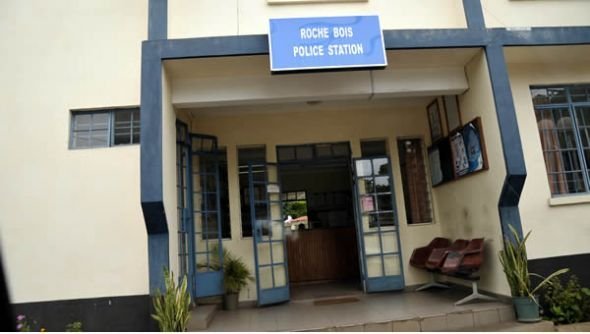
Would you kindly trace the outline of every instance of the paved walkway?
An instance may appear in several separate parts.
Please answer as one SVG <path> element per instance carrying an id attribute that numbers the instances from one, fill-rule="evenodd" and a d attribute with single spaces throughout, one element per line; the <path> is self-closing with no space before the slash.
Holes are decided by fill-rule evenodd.
<path id="1" fill-rule="evenodd" d="M 514 319 L 512 306 L 499 302 L 479 302 L 455 307 L 453 303 L 469 293 L 455 288 L 446 290 L 433 289 L 429 291 L 411 292 L 383 293 L 359 296 L 359 301 L 338 304 L 316 305 L 312 302 L 296 302 L 260 308 L 243 308 L 236 311 L 218 311 L 208 329 L 210 331 L 281 331 L 304 330 L 349 330 L 360 331 L 372 329 L 379 330 L 403 330 L 407 331 L 448 330 L 489 325 Z"/>

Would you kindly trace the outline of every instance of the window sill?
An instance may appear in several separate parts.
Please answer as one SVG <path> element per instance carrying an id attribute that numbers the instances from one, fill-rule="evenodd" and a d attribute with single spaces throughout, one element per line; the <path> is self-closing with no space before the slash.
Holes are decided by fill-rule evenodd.
<path id="1" fill-rule="evenodd" d="M 406 226 L 411 227 L 428 226 L 436 224 L 433 222 L 435 221 L 429 221 L 431 222 L 414 223 L 410 224 L 406 222 Z"/>
<path id="2" fill-rule="evenodd" d="M 559 206 L 568 205 L 583 204 L 590 203 L 590 195 L 586 194 L 582 195 L 575 195 L 558 197 L 554 197 L 549 199 L 549 206 Z"/>

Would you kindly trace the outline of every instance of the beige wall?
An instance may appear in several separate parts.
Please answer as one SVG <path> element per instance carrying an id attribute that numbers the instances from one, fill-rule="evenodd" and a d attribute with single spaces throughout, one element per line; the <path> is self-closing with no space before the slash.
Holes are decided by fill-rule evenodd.
<path id="1" fill-rule="evenodd" d="M 366 2 L 352 3 L 341 3 L 270 5 L 264 0 L 169 0 L 168 25 L 169 38 L 182 38 L 212 36 L 263 34 L 268 33 L 268 18 L 293 17 L 359 15 L 379 14 L 381 21 L 382 29 L 460 28 L 466 27 L 466 23 L 461 0 L 423 0 L 419 1 L 403 0 L 370 0 Z"/>
<path id="2" fill-rule="evenodd" d="M 0 99 L 3 105 L 0 114 L 1 189 L 0 196 L 0 232 L 3 259 L 12 301 L 16 303 L 51 300 L 146 294 L 148 289 L 147 249 L 146 232 L 139 200 L 139 145 L 99 149 L 69 150 L 70 109 L 139 105 L 141 41 L 147 38 L 147 0 L 52 0 L 0 1 L 0 53 L 2 57 L 0 64 Z"/>
<path id="3" fill-rule="evenodd" d="M 163 189 L 164 206 L 169 232 L 169 268 L 174 274 L 175 278 L 179 278 L 179 262 L 178 237 L 178 213 L 177 209 L 178 203 L 177 187 L 176 152 L 176 117 L 174 109 L 171 102 L 171 90 L 167 76 L 163 68 L 162 73 L 163 80 L 162 87 L 162 101 L 163 105 L 162 112 L 162 131 Z"/>
<path id="4" fill-rule="evenodd" d="M 460 107 L 463 124 L 481 116 L 489 166 L 489 170 L 474 174 L 435 188 L 433 192 L 442 228 L 443 235 L 450 238 L 462 238 L 467 239 L 484 237 L 486 246 L 484 265 L 481 271 L 481 289 L 502 294 L 509 294 L 508 287 L 497 256 L 503 245 L 498 209 L 497 205 L 503 181 L 505 177 L 505 169 L 496 114 L 486 60 L 482 51 L 466 66 L 466 72 L 470 85 L 469 91 L 460 96 Z"/>
<path id="5" fill-rule="evenodd" d="M 398 137 L 416 136 L 426 138 L 428 129 L 425 108 L 426 102 L 419 105 L 388 105 L 382 102 L 353 102 L 354 107 L 346 107 L 346 103 L 310 106 L 303 103 L 291 105 L 288 112 L 283 105 L 281 112 L 264 111 L 259 113 L 247 112 L 240 114 L 240 107 L 233 112 L 216 116 L 214 111 L 210 110 L 194 116 L 191 121 L 194 132 L 216 135 L 219 139 L 219 145 L 227 147 L 232 240 L 224 240 L 224 246 L 234 253 L 242 256 L 250 268 L 254 267 L 252 239 L 241 237 L 241 225 L 237 165 L 237 147 L 261 144 L 266 144 L 268 161 L 275 161 L 275 146 L 282 144 L 293 144 L 325 142 L 350 141 L 354 156 L 360 156 L 360 139 L 386 138 L 393 166 L 397 205 L 400 222 L 401 239 L 406 285 L 412 285 L 424 282 L 427 278 L 426 273 L 407 267 L 412 248 L 425 244 L 440 233 L 440 223 L 408 226 L 406 222 L 396 141 Z M 256 298 L 255 284 L 251 284 L 241 295 L 242 300 L 251 300 Z M 297 139 L 283 135 L 286 133 L 297 133 Z"/>
<path id="6" fill-rule="evenodd" d="M 532 85 L 552 85 L 584 83 L 590 84 L 590 66 L 586 60 L 590 50 L 589 46 L 578 47 L 524 48 L 509 48 L 505 50 L 509 68 L 510 78 L 527 171 L 527 178 L 519 205 L 524 231 L 533 230 L 527 248 L 530 258 L 541 258 L 590 252 L 590 222 L 587 218 L 590 214 L 590 198 L 586 197 L 583 203 L 550 207 L 549 202 L 551 197 L 537 124 L 529 88 Z M 579 198 L 576 196 L 565 196 L 563 200 L 569 200 Z M 528 62 L 524 62 L 524 54 L 529 54 Z M 544 53 L 544 57 L 533 56 Z M 575 57 L 570 55 L 580 55 Z"/>
<path id="7" fill-rule="evenodd" d="M 485 21 L 487 27 L 534 27 L 557 26 L 585 26 L 590 25 L 590 2 L 583 0 L 539 0 L 535 1 L 529 0 L 481 0 Z"/>

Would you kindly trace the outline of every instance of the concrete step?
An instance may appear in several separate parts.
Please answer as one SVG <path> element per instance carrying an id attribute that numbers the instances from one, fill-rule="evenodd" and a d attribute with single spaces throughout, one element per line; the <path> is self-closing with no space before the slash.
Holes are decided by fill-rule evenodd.
<path id="1" fill-rule="evenodd" d="M 532 323 L 523 323 L 515 321 L 506 322 L 498 324 L 488 326 L 476 327 L 466 331 L 493 332 L 555 332 L 556 330 L 554 323 L 550 321 L 543 320 L 538 322 Z"/>
<path id="2" fill-rule="evenodd" d="M 211 304 L 209 305 L 199 305 L 191 311 L 191 315 L 188 324 L 187 328 L 189 332 L 192 331 L 204 330 L 208 328 L 216 313 L 219 308 L 219 304 Z"/>

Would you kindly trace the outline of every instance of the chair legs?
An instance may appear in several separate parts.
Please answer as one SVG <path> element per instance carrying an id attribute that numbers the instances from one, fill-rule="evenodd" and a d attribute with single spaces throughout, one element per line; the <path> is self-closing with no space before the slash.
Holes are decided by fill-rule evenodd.
<path id="1" fill-rule="evenodd" d="M 481 294 L 480 294 L 478 290 L 477 281 L 472 281 L 472 294 L 460 300 L 455 303 L 455 307 L 477 299 L 484 300 L 493 301 L 497 299 L 495 298 Z"/>
<path id="2" fill-rule="evenodd" d="M 428 289 L 434 287 L 443 288 L 447 288 L 450 286 L 437 282 L 435 278 L 435 274 L 434 273 L 430 273 L 431 275 L 431 281 L 417 288 L 415 291 L 420 291 Z"/>

